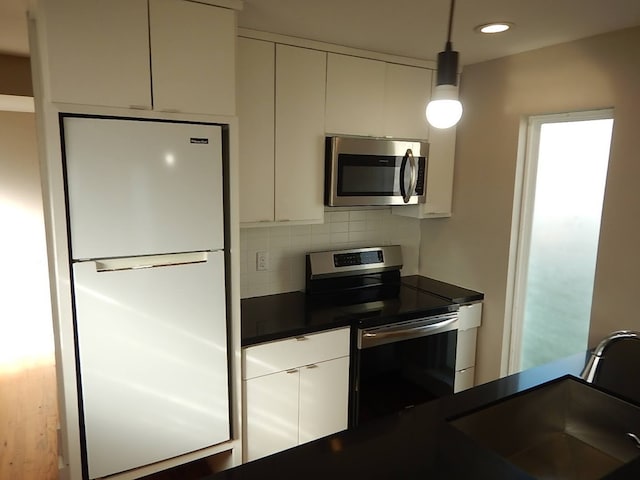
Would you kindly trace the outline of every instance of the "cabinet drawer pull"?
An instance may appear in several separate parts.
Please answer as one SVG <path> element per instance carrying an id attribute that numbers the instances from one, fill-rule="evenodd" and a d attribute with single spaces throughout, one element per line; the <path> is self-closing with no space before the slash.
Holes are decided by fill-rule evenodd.
<path id="1" fill-rule="evenodd" d="M 308 337 L 304 336 L 299 336 L 294 338 L 298 341 L 304 341 L 308 340 Z"/>
<path id="2" fill-rule="evenodd" d="M 311 365 L 307 365 L 306 368 L 309 369 L 318 368 L 318 365 L 314 364 L 309 364 Z"/>
<path id="3" fill-rule="evenodd" d="M 289 374 L 297 373 L 298 371 L 298 369 L 289 369 L 291 370 L 287 370 L 286 373 Z"/>

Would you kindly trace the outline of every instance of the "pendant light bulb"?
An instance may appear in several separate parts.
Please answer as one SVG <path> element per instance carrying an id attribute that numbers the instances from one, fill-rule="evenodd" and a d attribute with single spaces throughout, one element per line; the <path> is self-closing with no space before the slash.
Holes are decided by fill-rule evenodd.
<path id="1" fill-rule="evenodd" d="M 426 107 L 426 116 L 429 124 L 435 128 L 444 129 L 449 128 L 457 124 L 461 117 L 463 112 L 463 108 L 461 103 L 458 99 L 457 87 L 454 85 L 439 85 L 434 88 L 434 93 L 431 100 Z"/>
<path id="2" fill-rule="evenodd" d="M 437 69 L 437 79 L 431 100 L 426 107 L 426 115 L 428 123 L 435 128 L 444 129 L 452 127 L 456 125 L 460 119 L 463 111 L 462 105 L 458 98 L 457 79 L 458 57 L 458 52 L 452 50 L 451 35 L 455 0 L 451 0 L 451 4 L 447 40 L 444 51 L 438 54 Z"/>

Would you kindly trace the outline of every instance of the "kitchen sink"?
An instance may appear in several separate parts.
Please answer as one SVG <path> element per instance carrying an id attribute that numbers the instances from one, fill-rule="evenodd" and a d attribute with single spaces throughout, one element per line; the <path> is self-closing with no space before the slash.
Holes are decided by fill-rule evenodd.
<path id="1" fill-rule="evenodd" d="M 449 421 L 451 425 L 483 447 L 492 451 L 522 470 L 536 478 L 553 479 L 577 479 L 584 480 L 601 478 L 640 456 L 640 407 L 624 401 L 572 376 L 566 376 L 507 398 Z"/>

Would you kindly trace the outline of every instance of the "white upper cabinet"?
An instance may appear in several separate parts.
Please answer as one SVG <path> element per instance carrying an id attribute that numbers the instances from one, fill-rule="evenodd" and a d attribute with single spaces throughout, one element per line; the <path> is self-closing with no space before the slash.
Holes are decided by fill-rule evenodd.
<path id="1" fill-rule="evenodd" d="M 56 102 L 141 108 L 150 109 L 152 104 L 149 56 L 149 38 L 147 0 L 57 0 L 40 2 L 43 16 L 46 20 L 46 48 L 48 52 L 48 73 L 50 80 L 50 98 Z"/>
<path id="2" fill-rule="evenodd" d="M 230 115 L 235 114 L 235 11 L 197 3 L 178 0 L 150 0 L 149 11 L 151 50 L 151 67 L 153 83 L 153 99 L 154 109 L 162 111 L 173 111 L 194 113 Z"/>
<path id="3" fill-rule="evenodd" d="M 264 222 L 293 222 L 316 223 L 323 221 L 324 209 L 323 199 L 324 159 L 324 116 L 326 61 L 326 53 L 318 51 L 246 38 L 238 38 L 238 110 L 240 121 L 240 180 L 243 191 L 240 208 L 240 221 L 245 224 Z"/>
<path id="4" fill-rule="evenodd" d="M 40 35 L 45 35 L 43 43 L 46 49 L 48 73 L 50 81 L 50 100 L 55 102 L 191 113 L 205 113 L 227 115 L 235 115 L 235 11 L 183 0 L 57 0 L 53 2 L 41 2 L 46 28 L 38 28 Z"/>
<path id="5" fill-rule="evenodd" d="M 425 115 L 425 109 L 431 93 L 432 71 L 427 69 L 338 54 L 329 54 L 327 69 L 326 130 L 328 134 L 341 134 L 418 139 L 429 139 L 429 129 Z"/>
<path id="6" fill-rule="evenodd" d="M 275 129 L 274 119 L 275 111 L 275 43 L 239 37 L 238 42 L 238 58 L 237 99 L 240 122 L 240 131 L 239 168 L 242 193 L 240 197 L 240 222 L 270 222 L 274 221 Z"/>
<path id="7" fill-rule="evenodd" d="M 327 133 L 373 136 L 384 136 L 384 107 L 386 64 L 380 61 L 338 54 L 329 53 L 327 63 L 326 121 L 325 125 Z"/>
<path id="8" fill-rule="evenodd" d="M 276 114 L 275 147 L 276 158 L 275 171 L 275 221 L 322 221 L 324 216 L 323 192 L 324 166 L 324 120 L 326 53 L 318 51 L 283 45 L 276 45 Z"/>
<path id="9" fill-rule="evenodd" d="M 398 138 L 423 139 L 429 139 L 429 126 L 426 120 L 425 109 L 431 95 L 432 71 L 427 69 L 395 64 L 386 64 L 384 132 L 385 135 Z"/>

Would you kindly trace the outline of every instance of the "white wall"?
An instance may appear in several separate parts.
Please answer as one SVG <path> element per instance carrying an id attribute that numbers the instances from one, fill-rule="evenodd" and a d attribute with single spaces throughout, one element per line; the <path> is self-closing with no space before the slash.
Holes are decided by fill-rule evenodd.
<path id="1" fill-rule="evenodd" d="M 0 106 L 0 371 L 13 371 L 37 364 L 52 364 L 54 348 L 52 326 L 41 189 L 35 127 L 35 117 L 33 113 L 1 111 L 4 106 Z"/>
<path id="2" fill-rule="evenodd" d="M 420 273 L 482 291 L 486 295 L 482 326 L 479 333 L 476 378 L 481 383 L 497 378 L 505 369 L 503 341 L 508 343 L 510 317 L 505 323 L 505 312 L 514 189 L 520 122 L 529 115 L 585 110 L 613 107 L 615 121 L 601 229 L 589 342 L 592 346 L 610 330 L 622 328 L 640 329 L 640 316 L 633 314 L 636 298 L 640 289 L 640 197 L 638 186 L 640 175 L 640 119 L 640 27 L 624 30 L 465 67 L 459 92 L 466 111 L 458 129 L 454 181 L 453 218 L 434 221 L 424 221 L 421 228 Z"/>
<path id="3" fill-rule="evenodd" d="M 419 220 L 391 215 L 389 208 L 360 210 L 344 210 L 326 209 L 324 224 L 293 226 L 282 226 L 251 228 L 243 228 L 240 233 L 241 249 L 241 294 L 243 298 L 295 291 L 304 290 L 305 280 L 305 253 L 312 251 L 396 244 L 402 245 L 404 267 L 401 275 L 417 274 L 420 231 Z M 266 251 L 269 255 L 269 271 L 256 271 L 256 255 L 257 251 Z"/>

